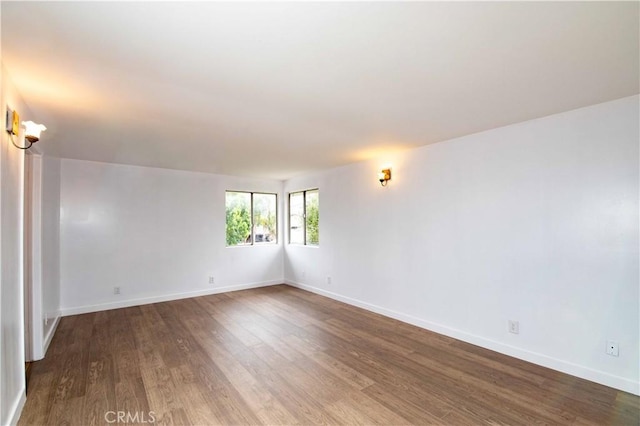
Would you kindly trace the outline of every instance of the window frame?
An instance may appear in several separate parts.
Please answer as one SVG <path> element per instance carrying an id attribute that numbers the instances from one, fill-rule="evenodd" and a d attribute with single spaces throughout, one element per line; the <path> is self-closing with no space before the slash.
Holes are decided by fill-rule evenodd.
<path id="1" fill-rule="evenodd" d="M 288 192 L 288 220 L 287 224 L 288 230 L 288 243 L 291 245 L 296 245 L 310 247 L 319 247 L 319 235 L 317 244 L 311 244 L 307 243 L 307 192 L 317 192 L 319 201 L 319 188 L 310 188 L 310 189 Z M 291 241 L 291 196 L 295 194 L 302 194 L 303 198 L 302 201 L 303 213 L 302 211 L 303 227 L 303 234 L 302 243 L 294 242 Z M 318 225 L 318 235 L 319 233 L 319 223 Z M 318 207 L 318 216 L 319 214 L 319 205 Z"/>
<path id="2" fill-rule="evenodd" d="M 231 190 L 225 190 L 225 248 L 251 247 L 256 246 L 264 246 L 279 245 L 279 218 L 278 214 L 279 210 L 278 205 L 278 194 L 276 193 L 257 191 Z M 251 220 L 250 229 L 250 243 L 231 245 L 227 245 L 226 240 L 226 228 L 227 224 L 226 219 L 226 197 L 227 193 L 239 193 L 250 194 L 250 222 Z M 271 195 L 275 196 L 275 227 L 276 237 L 274 242 L 260 242 L 256 244 L 254 237 L 255 233 L 254 208 L 254 194 L 267 195 Z"/>

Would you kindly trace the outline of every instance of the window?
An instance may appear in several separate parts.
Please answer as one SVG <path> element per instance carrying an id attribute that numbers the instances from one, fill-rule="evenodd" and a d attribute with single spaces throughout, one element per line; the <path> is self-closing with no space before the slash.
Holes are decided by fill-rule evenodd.
<path id="1" fill-rule="evenodd" d="M 244 192 L 227 191 L 225 203 L 226 207 L 226 246 L 236 246 L 266 244 L 277 244 L 277 194 Z"/>
<path id="2" fill-rule="evenodd" d="M 289 194 L 289 242 L 292 244 L 319 245 L 319 190 L 313 189 Z"/>

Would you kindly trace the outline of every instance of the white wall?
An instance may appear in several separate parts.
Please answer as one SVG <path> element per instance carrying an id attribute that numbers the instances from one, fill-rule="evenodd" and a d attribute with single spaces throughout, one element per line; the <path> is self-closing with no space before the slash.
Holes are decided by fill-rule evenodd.
<path id="1" fill-rule="evenodd" d="M 316 187 L 320 189 L 320 248 L 285 245 L 285 277 L 288 282 L 470 342 L 624 390 L 639 394 L 639 145 L 639 97 L 635 96 L 428 146 L 369 162 L 356 164 L 285 182 L 285 192 Z M 393 179 L 385 189 L 376 180 L 376 173 L 387 161 L 393 166 Z M 607 338 L 620 343 L 620 357 L 604 354 Z M 520 321 L 520 335 L 507 332 L 508 319 Z"/>
<path id="2" fill-rule="evenodd" d="M 5 425 L 16 421 L 25 400 L 24 352 L 23 287 L 22 261 L 23 197 L 23 176 L 24 152 L 13 146 L 6 131 L 2 130 L 0 136 L 0 274 L 1 281 L 0 292 L 0 424 Z M 16 110 L 24 117 L 29 116 L 28 111 L 15 89 L 5 69 L 3 68 L 1 78 L 0 109 L 1 113 L 2 129 L 4 129 L 6 105 Z"/>
<path id="3" fill-rule="evenodd" d="M 63 315 L 99 310 L 283 282 L 283 254 L 282 243 L 275 245 L 225 248 L 225 190 L 277 192 L 281 206 L 282 181 L 247 179 L 200 173 L 64 159 L 61 164 L 61 205 L 60 242 L 61 306 Z M 208 276 L 216 277 L 214 286 L 208 283 Z M 113 295 L 115 286 L 120 287 L 121 295 Z"/>

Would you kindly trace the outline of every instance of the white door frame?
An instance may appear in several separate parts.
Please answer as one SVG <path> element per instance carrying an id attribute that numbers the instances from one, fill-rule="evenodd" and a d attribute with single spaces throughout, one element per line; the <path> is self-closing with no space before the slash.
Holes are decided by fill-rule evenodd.
<path id="1" fill-rule="evenodd" d="M 25 260 L 24 265 L 30 269 L 24 275 L 25 329 L 25 361 L 35 361 L 44 358 L 43 330 L 44 326 L 43 315 L 42 288 L 42 177 L 43 159 L 41 154 L 32 149 L 26 153 L 25 160 L 24 195 L 30 199 L 25 201 L 25 211 L 24 252 Z"/>

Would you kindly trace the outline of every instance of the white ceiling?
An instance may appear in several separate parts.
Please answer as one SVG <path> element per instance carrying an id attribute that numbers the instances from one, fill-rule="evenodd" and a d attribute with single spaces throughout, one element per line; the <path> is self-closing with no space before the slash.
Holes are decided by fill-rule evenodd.
<path id="1" fill-rule="evenodd" d="M 305 172 L 341 165 L 451 138 L 639 93 L 639 3 L 553 2 L 302 3 L 86 2 L 1 2 L 2 61 L 35 117 L 49 128 L 40 141 L 42 148 L 63 157 L 217 173 L 283 179 Z"/>

